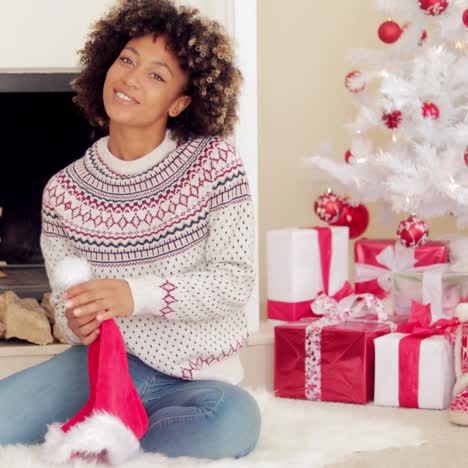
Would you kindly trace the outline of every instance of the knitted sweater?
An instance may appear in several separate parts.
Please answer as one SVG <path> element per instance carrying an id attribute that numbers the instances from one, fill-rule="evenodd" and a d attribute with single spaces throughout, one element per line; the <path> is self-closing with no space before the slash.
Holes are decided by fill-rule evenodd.
<path id="1" fill-rule="evenodd" d="M 91 146 L 84 156 L 53 176 L 44 189 L 43 199 L 41 245 L 52 290 L 51 300 L 56 309 L 56 320 L 62 333 L 74 344 L 80 342 L 67 326 L 62 292 L 55 286 L 52 273 L 57 262 L 66 256 L 77 255 L 86 258 L 91 265 L 95 277 L 127 279 L 134 299 L 134 313 L 129 317 L 115 319 L 125 339 L 127 351 L 161 372 L 186 379 L 218 379 L 233 383 L 239 383 L 243 374 L 237 351 L 246 343 L 247 335 L 245 308 L 254 284 L 253 252 L 254 246 L 253 212 L 247 179 L 243 165 L 232 145 L 218 137 L 194 139 L 177 146 L 168 133 L 163 142 L 152 152 L 134 161 L 124 161 L 112 155 L 108 149 L 108 137 L 104 137 Z"/>

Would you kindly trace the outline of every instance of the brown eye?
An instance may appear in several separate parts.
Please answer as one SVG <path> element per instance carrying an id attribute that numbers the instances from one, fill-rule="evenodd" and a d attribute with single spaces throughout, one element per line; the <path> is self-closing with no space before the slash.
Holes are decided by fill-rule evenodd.
<path id="1" fill-rule="evenodd" d="M 131 65 L 132 63 L 131 59 L 127 57 L 123 56 L 119 57 L 120 61 L 124 63 L 124 64 Z"/>
<path id="2" fill-rule="evenodd" d="M 164 82 L 164 79 L 157 73 L 150 73 L 151 78 L 158 81 Z"/>

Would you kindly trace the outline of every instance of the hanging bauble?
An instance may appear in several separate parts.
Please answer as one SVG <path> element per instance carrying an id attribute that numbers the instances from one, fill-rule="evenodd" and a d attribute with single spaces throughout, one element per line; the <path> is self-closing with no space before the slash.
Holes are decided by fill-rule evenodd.
<path id="1" fill-rule="evenodd" d="M 334 226 L 348 226 L 350 231 L 350 238 L 354 238 L 358 237 L 364 233 L 368 226 L 369 222 L 369 213 L 365 205 L 361 204 L 354 206 L 345 202 L 341 215 L 337 221 L 332 224 Z"/>
<path id="2" fill-rule="evenodd" d="M 350 149 L 349 149 L 345 152 L 344 157 L 345 161 L 347 164 L 351 164 L 353 161 L 353 155 Z"/>
<path id="3" fill-rule="evenodd" d="M 468 27 L 468 9 L 466 9 L 463 14 L 463 22 L 466 27 Z"/>
<path id="4" fill-rule="evenodd" d="M 364 81 L 362 79 L 362 75 L 360 71 L 354 70 L 346 75 L 344 82 L 345 82 L 345 86 L 350 92 L 354 93 L 358 93 L 364 90 L 366 85 Z"/>
<path id="5" fill-rule="evenodd" d="M 381 41 L 388 44 L 395 43 L 400 37 L 402 33 L 401 27 L 395 22 L 390 19 L 380 24 L 378 31 L 378 35 Z"/>
<path id="6" fill-rule="evenodd" d="M 350 238 L 352 239 L 360 236 L 364 233 L 368 226 L 369 222 L 369 212 L 364 204 L 359 204 L 356 206 L 354 206 L 345 202 L 341 215 L 337 221 L 331 224 L 334 226 L 348 226 L 350 231 Z"/>
<path id="7" fill-rule="evenodd" d="M 415 215 L 411 215 L 410 217 L 405 220 L 401 221 L 399 225 L 397 230 L 397 234 L 402 245 L 406 247 L 413 247 L 423 245 L 427 241 L 429 232 L 427 224 L 425 222 Z"/>
<path id="8" fill-rule="evenodd" d="M 427 119 L 432 118 L 430 119 L 436 120 L 439 118 L 440 114 L 439 108 L 433 103 L 429 101 L 427 101 L 423 104 L 422 109 L 422 113 L 423 117 Z"/>
<path id="9" fill-rule="evenodd" d="M 424 30 L 421 35 L 418 45 L 421 46 L 422 46 L 426 39 L 427 39 L 428 35 L 427 31 L 425 30 Z"/>
<path id="10" fill-rule="evenodd" d="M 465 149 L 464 156 L 465 165 L 468 166 L 468 145 Z"/>
<path id="11" fill-rule="evenodd" d="M 401 111 L 397 110 L 390 112 L 384 112 L 382 115 L 382 120 L 389 129 L 393 129 L 398 128 L 402 120 L 402 115 Z"/>
<path id="12" fill-rule="evenodd" d="M 419 7 L 423 10 L 428 14 L 432 16 L 437 16 L 444 12 L 448 6 L 448 0 L 419 0 Z"/>
<path id="13" fill-rule="evenodd" d="M 343 200 L 332 192 L 327 192 L 327 193 L 320 195 L 314 204 L 314 210 L 317 216 L 323 221 L 328 223 L 332 223 L 339 219 L 344 205 Z"/>

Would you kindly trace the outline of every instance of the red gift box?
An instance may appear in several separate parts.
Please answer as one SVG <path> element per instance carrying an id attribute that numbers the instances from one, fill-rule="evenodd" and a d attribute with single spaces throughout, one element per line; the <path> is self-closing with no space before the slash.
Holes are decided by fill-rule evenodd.
<path id="1" fill-rule="evenodd" d="M 392 239 L 362 239 L 355 242 L 354 250 L 355 270 L 355 290 L 357 294 L 370 293 L 381 299 L 386 298 L 391 292 L 392 274 L 396 272 L 421 272 L 433 270 L 442 271 L 449 261 L 448 246 L 442 242 L 428 242 L 421 246 L 413 248 L 402 247 L 399 242 Z"/>
<path id="2" fill-rule="evenodd" d="M 391 332 L 391 326 L 387 323 L 352 320 L 325 326 L 318 331 L 314 324 L 315 319 L 307 319 L 302 321 L 275 327 L 275 370 L 274 381 L 275 395 L 280 397 L 364 404 L 373 399 L 374 383 L 374 339 Z M 310 373 L 311 362 L 313 367 L 319 367 L 320 379 Z M 319 339 L 311 347 L 311 340 L 316 340 L 318 335 Z M 315 347 L 316 351 L 311 350 Z"/>

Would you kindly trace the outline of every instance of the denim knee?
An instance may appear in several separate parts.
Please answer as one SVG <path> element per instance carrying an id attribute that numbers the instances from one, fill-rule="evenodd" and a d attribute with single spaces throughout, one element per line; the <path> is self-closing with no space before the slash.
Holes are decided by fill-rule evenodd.
<path id="1" fill-rule="evenodd" d="M 256 447 L 260 431 L 261 421 L 260 410 L 256 401 L 247 391 L 238 386 L 217 382 L 213 390 L 219 396 L 214 404 L 214 392 L 211 396 L 212 405 L 203 407 L 203 411 L 207 425 L 211 428 L 205 432 L 208 439 L 205 445 L 206 453 L 200 455 L 210 459 L 227 458 L 240 458 L 250 453 Z"/>
<path id="2" fill-rule="evenodd" d="M 217 387 L 222 393 L 219 403 L 213 409 L 208 418 L 212 426 L 211 434 L 214 439 L 212 446 L 218 446 L 219 454 L 212 453 L 210 458 L 222 458 L 226 457 L 239 458 L 249 454 L 255 447 L 259 437 L 261 425 L 261 419 L 259 407 L 255 399 L 244 389 L 240 387 L 228 384 L 222 384 Z"/>

